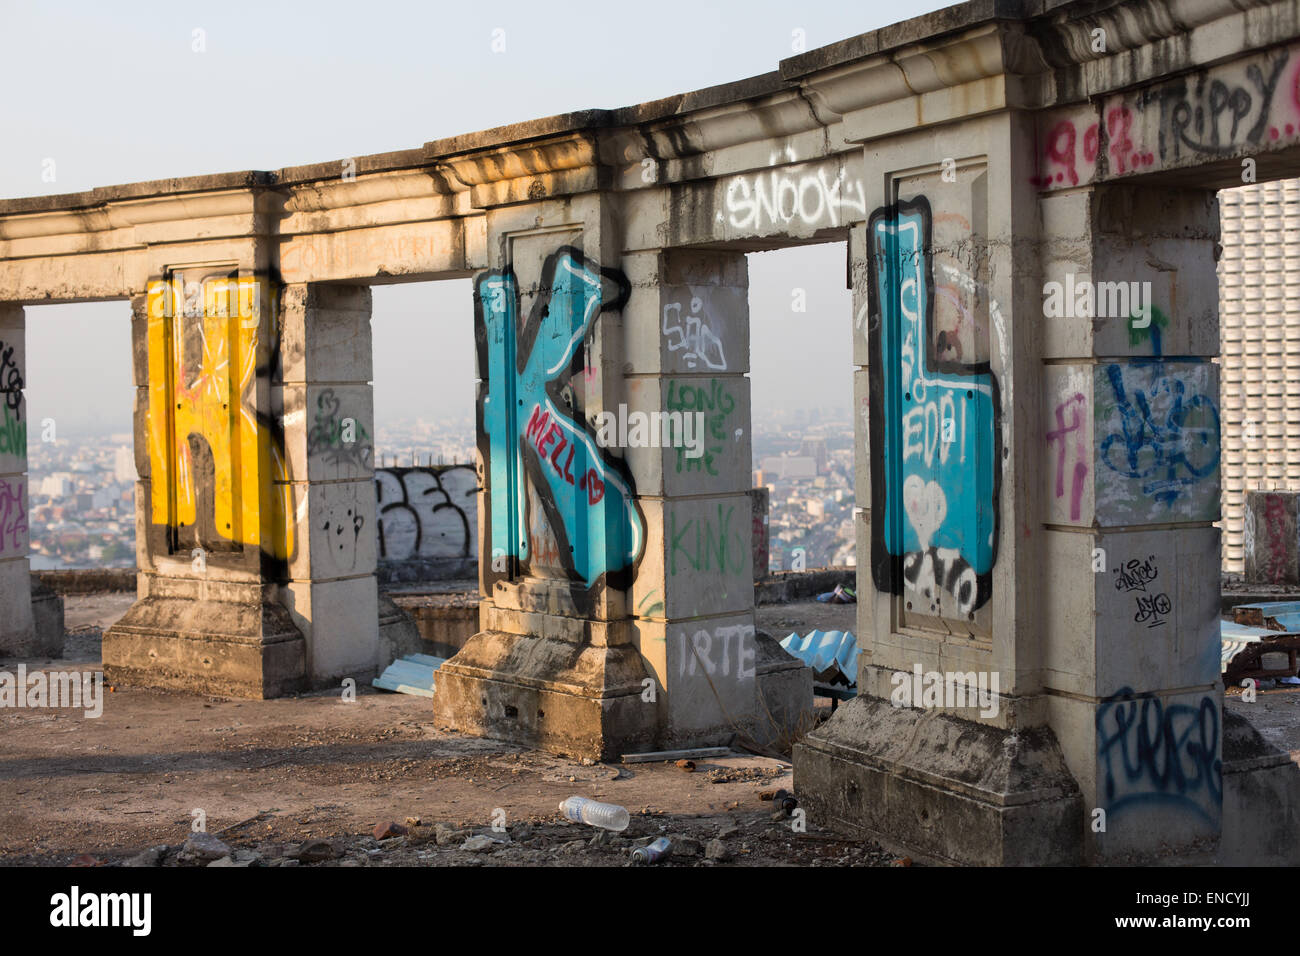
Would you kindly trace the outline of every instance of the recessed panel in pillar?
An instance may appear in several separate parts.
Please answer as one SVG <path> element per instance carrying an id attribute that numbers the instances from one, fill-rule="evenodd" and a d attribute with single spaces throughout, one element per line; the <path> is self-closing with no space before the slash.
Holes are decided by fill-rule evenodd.
<path id="1" fill-rule="evenodd" d="M 877 589 L 900 595 L 899 622 L 925 627 L 925 617 L 974 622 L 978 611 L 988 605 L 992 592 L 992 571 L 997 557 L 1001 443 L 999 388 L 989 359 L 991 307 L 979 270 L 983 245 L 973 231 L 969 184 L 942 192 L 946 206 L 935 208 L 924 195 L 875 211 L 867 225 L 871 296 L 870 337 L 871 416 L 872 472 L 872 572 Z"/>
<path id="2" fill-rule="evenodd" d="M 273 334 L 277 323 L 262 311 L 268 307 L 274 315 L 277 299 L 264 278 L 237 275 L 230 267 L 171 271 L 165 279 L 150 283 L 148 305 L 149 406 L 148 437 L 152 484 L 151 537 L 158 554 L 187 553 L 200 548 L 205 554 L 239 553 L 250 545 L 275 562 L 286 562 L 294 552 L 291 492 L 281 426 L 270 413 L 268 397 L 259 398 L 259 387 L 269 384 L 274 343 L 259 343 L 264 331 Z"/>
<path id="3" fill-rule="evenodd" d="M 645 547 L 645 521 L 636 502 L 633 482 L 623 463 L 601 448 L 584 414 L 579 395 L 587 368 L 588 338 L 603 311 L 622 308 L 628 285 L 620 270 L 602 269 L 573 247 L 564 246 L 546 257 L 537 291 L 529 293 L 530 306 L 524 319 L 520 284 L 512 267 L 482 274 L 475 284 L 481 371 L 486 379 L 480 406 L 480 450 L 488 465 L 487 539 L 490 543 L 493 574 L 500 578 L 499 560 L 505 557 L 519 574 L 569 579 L 578 598 L 601 582 L 625 589 Z"/>

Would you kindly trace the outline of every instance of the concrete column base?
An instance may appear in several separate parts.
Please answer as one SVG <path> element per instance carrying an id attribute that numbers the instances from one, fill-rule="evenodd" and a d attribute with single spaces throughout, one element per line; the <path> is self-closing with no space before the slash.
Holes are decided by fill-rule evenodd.
<path id="1" fill-rule="evenodd" d="M 23 608 L 16 616 L 20 626 L 0 629 L 0 657 L 21 658 L 58 658 L 62 656 L 65 637 L 63 599 L 31 574 L 30 579 L 30 612 Z"/>
<path id="2" fill-rule="evenodd" d="M 1222 746 L 1223 772 L 1223 795 L 1222 834 L 1214 863 L 1231 866 L 1300 866 L 1300 769 L 1286 752 L 1267 742 L 1246 718 L 1225 706 Z"/>
<path id="3" fill-rule="evenodd" d="M 632 645 L 606 646 L 490 630 L 477 633 L 456 656 L 442 665 L 435 678 L 434 711 L 438 720 L 463 732 L 497 738 L 563 755 L 600 760 L 615 760 L 621 753 L 652 750 L 656 729 L 656 707 L 641 700 L 646 675 L 640 654 Z"/>
<path id="4" fill-rule="evenodd" d="M 763 631 L 755 631 L 756 654 L 757 710 L 754 716 L 753 740 L 761 746 L 785 753 L 792 741 L 799 738 L 806 728 L 812 725 L 814 717 L 813 671 L 783 649 L 777 640 Z"/>
<path id="5" fill-rule="evenodd" d="M 272 698 L 300 691 L 307 685 L 305 641 L 284 606 L 268 601 L 230 602 L 188 597 L 148 596 L 137 602 L 103 637 L 104 673 L 108 681 L 244 698 Z"/>
<path id="6" fill-rule="evenodd" d="M 380 672 L 396 659 L 411 654 L 435 654 L 429 642 L 424 639 L 413 617 L 402 608 L 395 604 L 389 596 L 381 592 L 378 595 L 378 656 L 375 664 Z"/>
<path id="7" fill-rule="evenodd" d="M 887 699 L 861 696 L 839 707 L 834 717 L 794 746 L 793 757 L 796 793 L 811 822 L 860 837 L 867 837 L 923 860 L 964 865 L 1073 865 L 1081 862 L 1084 815 L 1081 795 L 1050 729 L 1038 728 L 1016 732 L 962 720 L 942 713 L 894 707 Z"/>

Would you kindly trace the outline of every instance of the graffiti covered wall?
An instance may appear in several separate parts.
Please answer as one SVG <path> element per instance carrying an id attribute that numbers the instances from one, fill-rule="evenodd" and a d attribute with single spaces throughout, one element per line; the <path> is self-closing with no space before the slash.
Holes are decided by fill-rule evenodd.
<path id="1" fill-rule="evenodd" d="M 1001 443 L 999 386 L 979 342 L 988 343 L 988 329 L 972 330 L 973 314 L 968 304 L 975 285 L 954 263 L 940 262 L 939 285 L 936 280 L 932 209 L 923 197 L 875 211 L 868 222 L 870 285 L 870 425 L 872 480 L 872 574 L 877 589 L 911 597 L 918 613 L 963 619 L 988 602 L 997 550 Z"/>
<path id="2" fill-rule="evenodd" d="M 378 558 L 384 578 L 395 565 L 417 565 L 426 578 L 473 576 L 477 568 L 477 475 L 474 466 L 465 463 L 441 466 L 376 469 Z"/>
<path id="3" fill-rule="evenodd" d="M 582 606 L 599 585 L 626 589 L 645 545 L 645 520 L 636 501 L 632 479 L 624 465 L 601 449 L 586 419 L 582 381 L 587 337 L 602 311 L 621 309 L 630 287 L 620 271 L 600 268 L 577 249 L 566 245 L 547 257 L 539 286 L 527 316 L 522 315 L 520 285 L 512 268 L 480 274 L 475 284 L 476 322 L 480 374 L 484 377 L 478 409 L 480 450 L 489 475 L 489 501 L 485 510 L 486 534 L 493 558 L 504 558 L 514 566 L 506 573 L 485 556 L 485 577 L 490 580 L 514 574 L 567 579 L 576 604 Z"/>
<path id="4" fill-rule="evenodd" d="M 273 573 L 294 554 L 293 507 L 281 422 L 269 410 L 269 398 L 258 401 L 257 387 L 269 385 L 278 352 L 275 341 L 278 295 L 267 280 L 228 274 L 193 275 L 176 272 L 165 281 L 151 282 L 147 299 L 147 341 L 149 385 L 147 428 L 151 486 L 151 539 L 158 554 L 185 553 L 201 548 L 207 554 L 241 552 L 247 546 L 258 550 Z M 270 305 L 271 317 L 262 316 L 262 307 Z"/>
<path id="5" fill-rule="evenodd" d="M 0 560 L 8 558 L 26 558 L 28 551 L 27 488 L 27 423 L 25 418 L 24 381 L 22 366 L 21 330 L 0 330 L 0 477 L 0 509 Z"/>
<path id="6" fill-rule="evenodd" d="M 1120 820 L 1153 810 L 1157 821 L 1162 812 L 1174 811 L 1189 816 L 1194 823 L 1219 826 L 1223 797 L 1219 702 L 1211 695 L 1181 695 L 1164 697 L 1151 693 L 1136 693 L 1126 686 L 1097 707 L 1096 720 L 1098 751 L 1099 796 L 1109 816 Z"/>
<path id="7" fill-rule="evenodd" d="M 1094 372 L 1094 426 L 1096 445 L 1096 512 L 1102 524 L 1140 524 L 1195 520 L 1216 520 L 1219 516 L 1220 428 L 1216 400 L 1218 389 L 1216 366 L 1196 361 L 1153 361 L 1096 365 Z"/>
<path id="8" fill-rule="evenodd" d="M 1030 180 L 1042 190 L 1066 188 L 1099 180 L 1250 155 L 1254 151 L 1300 141 L 1300 51 L 1295 48 L 1272 51 L 1249 59 L 1100 99 L 1099 105 L 1075 107 L 1043 115 L 1038 126 L 1036 169 Z"/>

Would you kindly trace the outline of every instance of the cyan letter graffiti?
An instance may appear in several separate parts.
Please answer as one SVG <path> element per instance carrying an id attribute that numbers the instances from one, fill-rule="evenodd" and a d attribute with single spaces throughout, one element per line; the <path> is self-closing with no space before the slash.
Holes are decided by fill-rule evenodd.
<path id="1" fill-rule="evenodd" d="M 526 321 L 519 324 L 519 288 L 513 269 L 482 274 L 476 281 L 480 360 L 487 381 L 478 413 L 489 475 L 488 535 L 493 553 L 512 557 L 523 573 L 556 560 L 571 581 L 589 589 L 603 578 L 608 586 L 625 589 L 644 547 L 645 525 L 634 497 L 631 479 L 621 464 L 604 457 L 584 421 L 571 380 L 583 367 L 581 347 L 601 310 L 621 308 L 630 287 L 621 272 L 599 269 L 576 249 L 566 246 L 546 259 L 540 290 Z M 542 538 L 555 547 L 548 560 L 533 552 L 532 531 L 550 529 Z M 602 292 L 602 279 L 617 286 L 618 292 L 607 299 Z"/>
<path id="2" fill-rule="evenodd" d="M 1208 823 L 1217 824 L 1222 803 L 1221 761 L 1218 756 L 1220 715 L 1214 699 L 1207 695 L 1196 705 L 1169 702 L 1152 694 L 1135 694 L 1127 686 L 1098 706 L 1096 717 L 1100 782 L 1107 812 L 1112 816 L 1135 806 L 1164 805 L 1184 808 Z"/>
<path id="3" fill-rule="evenodd" d="M 899 594 L 905 587 L 924 596 L 934 612 L 942 604 L 940 589 L 952 595 L 962 616 L 985 604 L 991 594 L 991 572 L 996 559 L 1001 462 L 1000 403 L 997 382 L 987 361 L 971 363 L 939 358 L 947 350 L 935 339 L 931 219 L 929 203 L 921 198 L 875 211 L 868 222 L 871 308 L 870 433 L 873 460 L 882 464 L 873 474 L 872 509 L 881 519 L 873 522 L 872 567 L 876 588 Z"/>

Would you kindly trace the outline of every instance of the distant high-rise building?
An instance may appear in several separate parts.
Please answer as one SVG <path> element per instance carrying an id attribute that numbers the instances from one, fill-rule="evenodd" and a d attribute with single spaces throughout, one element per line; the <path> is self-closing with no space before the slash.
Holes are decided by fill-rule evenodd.
<path id="1" fill-rule="evenodd" d="M 39 489 L 40 493 L 55 498 L 61 498 L 70 493 L 72 486 L 71 476 L 66 473 L 56 473 L 45 477 L 41 482 Z"/>
<path id="2" fill-rule="evenodd" d="M 114 479 L 120 483 L 131 483 L 135 481 L 137 476 L 132 448 L 125 446 L 120 446 L 115 450 L 114 465 Z"/>
<path id="3" fill-rule="evenodd" d="M 828 453 L 825 437 L 810 437 L 802 439 L 799 455 L 812 457 L 815 461 L 818 474 L 825 474 L 828 469 Z"/>
<path id="4" fill-rule="evenodd" d="M 782 479 L 814 478 L 817 473 L 817 464 L 816 459 L 810 456 L 794 455 L 767 456 L 761 460 L 761 468 L 765 477 Z"/>

